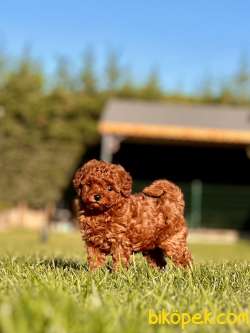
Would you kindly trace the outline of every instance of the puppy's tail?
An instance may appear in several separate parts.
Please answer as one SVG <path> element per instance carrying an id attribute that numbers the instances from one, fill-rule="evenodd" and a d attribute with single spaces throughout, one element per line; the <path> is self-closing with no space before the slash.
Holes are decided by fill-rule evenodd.
<path id="1" fill-rule="evenodd" d="M 166 205 L 170 208 L 171 206 L 172 210 L 171 208 L 172 213 L 176 212 L 176 215 L 183 215 L 184 213 L 184 209 L 185 205 L 182 191 L 181 190 L 178 186 L 169 181 L 165 180 L 157 180 L 147 187 L 144 188 L 143 193 L 147 196 L 157 198 L 159 198 L 162 203 L 162 204 Z"/>

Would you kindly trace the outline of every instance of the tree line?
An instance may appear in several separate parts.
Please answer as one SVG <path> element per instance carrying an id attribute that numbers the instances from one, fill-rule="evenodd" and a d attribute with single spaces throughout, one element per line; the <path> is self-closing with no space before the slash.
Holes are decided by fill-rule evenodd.
<path id="1" fill-rule="evenodd" d="M 214 89 L 216 85 L 211 80 L 205 79 L 196 95 L 188 96 L 181 92 L 169 93 L 162 88 L 160 77 L 157 71 L 152 71 L 141 85 L 136 83 L 128 69 L 122 67 L 116 52 L 110 52 L 107 57 L 103 72 L 98 74 L 94 53 L 91 49 L 87 49 L 81 60 L 81 67 L 77 73 L 72 73 L 72 67 L 65 57 L 58 58 L 55 73 L 48 75 L 41 66 L 28 52 L 24 52 L 18 59 L 13 59 L 1 51 L 0 56 L 0 200 L 0 210 L 23 202 L 34 208 L 40 208 L 59 200 L 62 192 L 67 185 L 80 158 L 87 150 L 89 146 L 99 140 L 96 128 L 97 121 L 101 111 L 107 100 L 113 96 L 124 98 L 179 102 L 184 103 L 224 103 L 238 105 L 250 105 L 250 77 L 247 64 L 242 60 L 237 72 Z"/>

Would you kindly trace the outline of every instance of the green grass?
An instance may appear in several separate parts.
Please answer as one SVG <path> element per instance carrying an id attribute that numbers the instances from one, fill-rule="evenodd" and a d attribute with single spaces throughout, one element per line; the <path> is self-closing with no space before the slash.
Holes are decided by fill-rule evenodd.
<path id="1" fill-rule="evenodd" d="M 137 333 L 144 332 L 181 332 L 180 326 L 158 325 L 149 325 L 147 317 L 149 308 L 158 311 L 162 310 L 194 313 L 198 312 L 202 313 L 206 309 L 215 315 L 224 312 L 249 312 L 250 298 L 250 243 L 243 242 L 233 245 L 191 245 L 195 260 L 194 270 L 184 270 L 175 268 L 170 264 L 167 270 L 161 272 L 149 268 L 140 255 L 135 256 L 130 270 L 112 273 L 107 269 L 102 269 L 94 273 L 88 272 L 85 264 L 86 258 L 79 234 L 53 234 L 49 240 L 48 244 L 42 244 L 39 240 L 39 235 L 32 232 L 0 232 L 0 333 L 47 332 L 51 333 L 100 332 L 108 333 L 131 332 Z M 184 332 L 250 332 L 250 326 L 243 324 L 238 326 L 222 325 L 218 326 L 210 325 L 189 325 L 185 328 Z"/>

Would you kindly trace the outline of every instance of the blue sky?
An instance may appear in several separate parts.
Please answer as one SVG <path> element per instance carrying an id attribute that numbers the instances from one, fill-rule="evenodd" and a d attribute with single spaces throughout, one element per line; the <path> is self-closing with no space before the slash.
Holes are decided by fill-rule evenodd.
<path id="1" fill-rule="evenodd" d="M 241 54 L 246 54 L 250 59 L 250 0 L 214 0 L 206 1 L 200 0 L 176 1 L 158 0 L 152 1 L 146 0 L 142 1 L 130 0 L 123 1 L 115 0 L 111 1 L 103 0 L 99 1 L 69 0 L 32 0 L 9 0 L 0 2 L 0 44 L 4 46 L 10 54 L 17 55 L 25 45 L 31 46 L 33 55 L 41 60 L 48 72 L 52 71 L 57 57 L 61 55 L 67 56 L 76 67 L 83 50 L 86 46 L 92 46 L 96 54 L 99 68 L 101 68 L 109 49 L 114 49 L 119 53 L 121 62 L 124 67 L 130 66 L 137 81 L 143 80 L 151 68 L 158 68 L 161 76 L 163 86 L 167 89 L 172 90 L 178 88 L 191 92 L 198 88 L 203 77 L 210 77 L 217 80 L 229 75 L 236 70 Z"/>

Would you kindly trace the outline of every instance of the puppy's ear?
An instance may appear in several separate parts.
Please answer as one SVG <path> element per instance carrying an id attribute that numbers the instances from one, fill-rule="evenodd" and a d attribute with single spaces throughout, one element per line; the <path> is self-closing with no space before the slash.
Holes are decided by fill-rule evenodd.
<path id="1" fill-rule="evenodd" d="M 92 169 L 98 165 L 99 161 L 92 159 L 86 163 L 80 168 L 77 170 L 73 178 L 73 185 L 75 189 L 77 192 L 78 194 L 78 191 L 82 183 L 82 181 L 90 171 Z"/>
<path id="2" fill-rule="evenodd" d="M 118 165 L 120 175 L 121 185 L 121 190 L 120 188 L 121 194 L 125 197 L 129 197 L 132 191 L 132 178 L 129 173 L 125 171 L 125 170 L 122 166 Z"/>
<path id="3" fill-rule="evenodd" d="M 78 169 L 75 174 L 73 178 L 73 185 L 77 193 L 79 194 L 79 190 L 81 185 L 81 180 L 82 182 L 84 172 L 83 171 L 83 167 L 82 167 Z"/>

